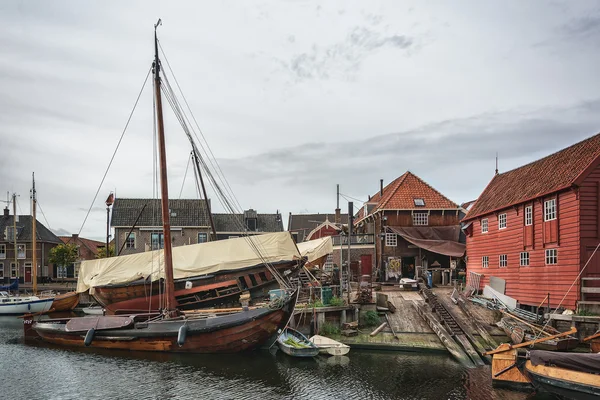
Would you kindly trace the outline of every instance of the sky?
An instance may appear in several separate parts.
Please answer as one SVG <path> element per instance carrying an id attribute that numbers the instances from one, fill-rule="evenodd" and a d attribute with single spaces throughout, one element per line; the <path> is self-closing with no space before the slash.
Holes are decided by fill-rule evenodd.
<path id="1" fill-rule="evenodd" d="M 380 178 L 388 183 L 409 169 L 458 204 L 476 198 L 494 175 L 496 153 L 500 172 L 518 167 L 600 132 L 600 82 L 597 71 L 600 61 L 600 1 L 425 1 L 215 1 L 211 2 L 27 1 L 0 1 L 0 201 L 16 192 L 18 214 L 30 213 L 29 191 L 35 171 L 39 220 L 58 234 L 103 239 L 106 231 L 106 198 L 112 190 L 119 197 L 156 197 L 152 85 L 146 84 L 121 142 L 116 148 L 153 60 L 153 26 L 160 17 L 163 23 L 158 29 L 160 43 L 172 71 L 171 84 L 178 82 L 202 133 L 240 207 L 264 213 L 300 213 L 332 213 L 336 206 L 336 184 L 340 185 L 342 211 L 352 199 L 357 207 L 378 189 Z M 170 198 L 198 198 L 189 163 L 190 144 L 169 106 L 164 104 Z M 225 211 L 212 189 L 208 189 L 215 213 Z M 102 180 L 114 152 L 114 162 Z"/>

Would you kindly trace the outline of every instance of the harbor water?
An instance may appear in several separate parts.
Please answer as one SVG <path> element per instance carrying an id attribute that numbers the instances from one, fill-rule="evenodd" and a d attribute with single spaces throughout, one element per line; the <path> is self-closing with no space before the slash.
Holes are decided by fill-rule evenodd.
<path id="1" fill-rule="evenodd" d="M 19 399 L 256 399 L 264 400 L 279 399 L 486 399 L 554 399 L 548 394 L 523 393 L 491 388 L 490 366 L 474 369 L 465 369 L 447 355 L 352 350 L 347 357 L 318 357 L 306 360 L 292 358 L 280 352 L 262 351 L 228 355 L 204 355 L 101 351 L 91 349 L 71 350 L 53 346 L 23 344 L 22 321 L 14 317 L 0 317 L 0 385 L 3 398 L 14 400 Z"/>

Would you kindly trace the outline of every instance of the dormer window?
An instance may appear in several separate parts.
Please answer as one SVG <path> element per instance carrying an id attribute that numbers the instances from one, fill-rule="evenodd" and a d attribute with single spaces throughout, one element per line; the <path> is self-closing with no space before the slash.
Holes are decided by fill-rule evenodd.
<path id="1" fill-rule="evenodd" d="M 414 202 L 415 206 L 421 206 L 419 207 L 425 206 L 425 204 L 424 199 L 420 198 L 414 198 Z"/>
<path id="2" fill-rule="evenodd" d="M 7 226 L 5 230 L 5 237 L 7 241 L 14 241 L 15 239 L 15 231 L 13 226 Z"/>

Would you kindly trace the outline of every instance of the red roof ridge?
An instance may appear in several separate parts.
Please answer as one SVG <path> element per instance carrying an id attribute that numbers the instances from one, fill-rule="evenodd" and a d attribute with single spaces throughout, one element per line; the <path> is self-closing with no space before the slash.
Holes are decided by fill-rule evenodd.
<path id="1" fill-rule="evenodd" d="M 409 170 L 407 170 L 402 176 L 396 179 L 400 181 L 392 193 L 388 196 L 386 200 L 377 206 L 377 209 L 385 209 L 384 207 L 388 204 L 393 195 L 397 192 L 408 177 L 412 177 L 422 183 L 438 195 L 448 202 L 454 206 L 451 208 L 459 208 L 458 204 L 455 203 L 440 192 L 424 180 Z M 423 209 L 428 209 L 427 205 Z"/>

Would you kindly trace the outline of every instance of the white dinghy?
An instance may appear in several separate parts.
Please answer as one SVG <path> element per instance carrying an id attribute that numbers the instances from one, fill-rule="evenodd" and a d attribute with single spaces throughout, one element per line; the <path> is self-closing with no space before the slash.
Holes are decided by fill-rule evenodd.
<path id="1" fill-rule="evenodd" d="M 332 339 L 318 335 L 310 337 L 310 341 L 316 345 L 320 350 L 321 354 L 327 354 L 335 356 L 339 356 L 346 355 L 350 350 L 349 346 Z"/>

